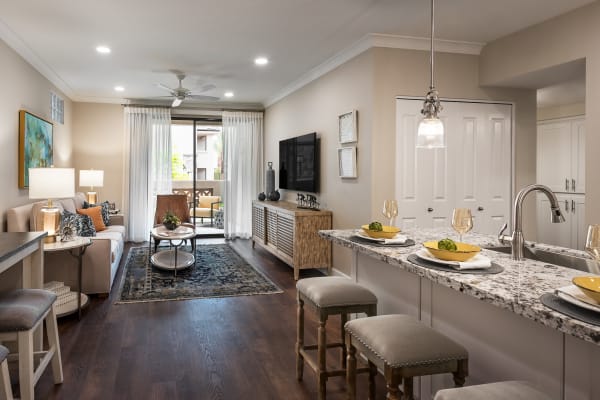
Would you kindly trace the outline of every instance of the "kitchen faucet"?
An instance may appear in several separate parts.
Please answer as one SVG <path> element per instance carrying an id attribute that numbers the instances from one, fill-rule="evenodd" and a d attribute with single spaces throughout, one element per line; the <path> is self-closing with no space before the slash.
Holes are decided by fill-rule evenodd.
<path id="1" fill-rule="evenodd" d="M 523 259 L 523 253 L 524 239 L 522 229 L 522 204 L 527 194 L 534 191 L 539 191 L 545 194 L 549 198 L 551 209 L 551 223 L 558 223 L 566 221 L 561 212 L 557 198 L 550 188 L 544 185 L 535 184 L 524 187 L 518 194 L 515 199 L 513 207 L 512 222 L 513 231 L 511 237 L 503 234 L 507 227 L 505 222 L 498 235 L 498 239 L 502 244 L 511 243 L 511 255 L 513 260 L 519 261 Z"/>

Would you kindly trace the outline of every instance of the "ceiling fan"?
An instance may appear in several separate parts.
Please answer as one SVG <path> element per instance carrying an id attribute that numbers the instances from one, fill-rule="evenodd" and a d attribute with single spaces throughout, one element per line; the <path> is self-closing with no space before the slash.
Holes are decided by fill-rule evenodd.
<path id="1" fill-rule="evenodd" d="M 163 84 L 158 84 L 157 86 L 170 92 L 170 96 L 163 96 L 166 97 L 175 97 L 171 105 L 173 107 L 177 107 L 186 99 L 190 99 L 208 101 L 215 101 L 219 100 L 219 97 L 204 95 L 200 94 L 213 89 L 217 86 L 210 84 L 206 84 L 201 87 L 197 93 L 192 93 L 191 89 L 184 88 L 181 81 L 185 79 L 186 75 L 182 73 L 177 73 L 176 75 L 180 85 L 176 88 L 171 88 Z"/>

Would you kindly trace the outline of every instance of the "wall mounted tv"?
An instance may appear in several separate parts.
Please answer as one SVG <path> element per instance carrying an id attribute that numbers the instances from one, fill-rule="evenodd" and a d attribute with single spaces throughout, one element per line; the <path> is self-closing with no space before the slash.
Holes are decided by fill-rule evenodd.
<path id="1" fill-rule="evenodd" d="M 279 188 L 284 189 L 302 191 L 314 193 L 319 192 L 319 145 L 316 133 L 315 132 L 281 141 L 279 143 Z"/>

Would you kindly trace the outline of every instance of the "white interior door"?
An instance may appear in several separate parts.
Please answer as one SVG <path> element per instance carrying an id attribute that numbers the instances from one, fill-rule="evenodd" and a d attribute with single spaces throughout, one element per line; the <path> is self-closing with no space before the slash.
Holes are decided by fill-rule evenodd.
<path id="1" fill-rule="evenodd" d="M 421 118 L 422 100 L 397 99 L 396 182 L 396 196 L 399 202 L 399 225 L 405 229 L 415 227 L 449 227 L 453 207 L 471 208 L 474 219 L 474 228 L 477 232 L 493 234 L 497 232 L 502 223 L 509 220 L 510 210 L 512 109 L 510 105 L 445 101 L 442 118 L 445 126 L 447 148 L 443 149 L 415 149 L 417 125 Z"/>

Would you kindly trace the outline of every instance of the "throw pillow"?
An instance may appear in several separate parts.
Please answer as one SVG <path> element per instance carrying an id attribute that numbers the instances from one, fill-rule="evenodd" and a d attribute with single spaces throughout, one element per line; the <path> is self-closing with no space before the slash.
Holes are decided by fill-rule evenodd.
<path id="1" fill-rule="evenodd" d="M 96 232 L 104 231 L 106 227 L 102 218 L 101 210 L 101 206 L 95 206 L 85 209 L 77 209 L 78 214 L 86 215 L 90 217 L 93 223 Z"/>
<path id="2" fill-rule="evenodd" d="M 83 204 L 83 209 L 87 209 L 92 207 L 101 206 L 102 208 L 101 212 L 103 221 L 106 226 L 110 226 L 110 203 L 107 201 L 103 202 L 100 204 L 93 204 L 89 203 L 85 200 Z"/>
<path id="3" fill-rule="evenodd" d="M 61 226 L 61 230 L 64 225 L 68 224 L 72 224 L 75 228 L 75 234 L 78 236 L 87 237 L 91 237 L 96 236 L 96 232 L 94 226 L 90 217 L 86 215 L 75 214 L 65 210 L 62 215 Z"/>

